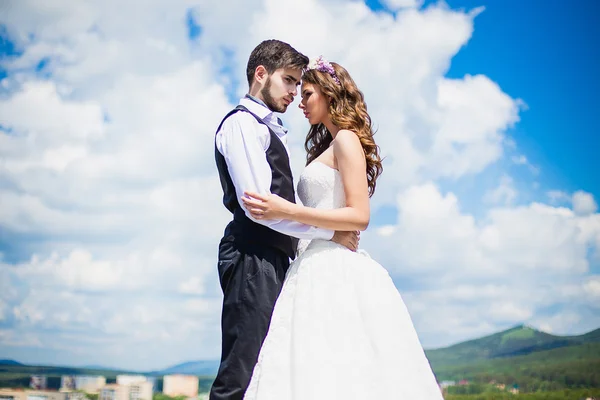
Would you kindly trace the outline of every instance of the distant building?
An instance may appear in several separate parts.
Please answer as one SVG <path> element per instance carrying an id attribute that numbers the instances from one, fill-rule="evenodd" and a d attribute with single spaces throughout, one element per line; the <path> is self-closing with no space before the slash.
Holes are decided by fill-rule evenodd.
<path id="1" fill-rule="evenodd" d="M 74 377 L 75 381 L 75 390 L 81 390 L 87 393 L 99 393 L 100 389 L 106 385 L 106 378 L 103 376 L 91 376 L 82 375 Z"/>
<path id="2" fill-rule="evenodd" d="M 115 384 L 111 384 L 103 387 L 100 391 L 98 400 L 129 400 L 129 393 L 128 386 L 126 386 Z"/>
<path id="3" fill-rule="evenodd" d="M 61 385 L 59 391 L 66 394 L 66 400 L 87 400 L 87 396 L 83 392 L 77 391 L 76 384 L 75 376 L 67 375 L 61 376 Z"/>
<path id="4" fill-rule="evenodd" d="M 152 393 L 157 392 L 157 381 L 155 377 L 150 377 L 142 375 L 118 375 L 116 379 L 116 383 L 122 385 L 128 385 L 147 382 L 150 383 Z"/>
<path id="5" fill-rule="evenodd" d="M 99 396 L 99 400 L 152 400 L 152 383 L 136 380 L 129 384 L 112 384 L 104 386 L 100 391 Z M 120 381 L 130 382 L 132 381 L 126 379 Z"/>
<path id="6" fill-rule="evenodd" d="M 147 377 L 143 375 L 117 375 L 116 379 L 116 383 L 119 385 L 129 385 L 133 383 L 145 382 L 147 381 Z"/>
<path id="7" fill-rule="evenodd" d="M 47 389 L 47 377 L 43 375 L 32 375 L 30 379 L 30 388 L 37 390 L 43 390 Z"/>
<path id="8" fill-rule="evenodd" d="M 0 400 L 66 400 L 66 394 L 61 392 L 44 390 L 22 390 L 4 389 L 0 389 Z"/>
<path id="9" fill-rule="evenodd" d="M 61 378 L 61 390 L 66 391 L 72 390 L 76 390 L 76 387 L 75 376 L 69 375 L 63 375 Z"/>
<path id="10" fill-rule="evenodd" d="M 153 394 L 153 389 L 154 387 L 152 382 L 142 382 L 136 383 L 129 385 L 129 400 L 152 400 Z"/>
<path id="11" fill-rule="evenodd" d="M 178 396 L 194 397 L 194 398 L 198 396 L 199 380 L 197 376 L 183 375 L 166 375 L 163 379 L 163 394 L 173 397 Z"/>

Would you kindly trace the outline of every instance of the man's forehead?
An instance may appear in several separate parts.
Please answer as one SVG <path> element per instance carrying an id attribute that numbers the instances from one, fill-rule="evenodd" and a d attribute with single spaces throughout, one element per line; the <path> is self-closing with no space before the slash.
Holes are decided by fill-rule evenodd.
<path id="1" fill-rule="evenodd" d="M 297 80 L 301 80 L 300 79 L 302 75 L 302 69 L 292 68 L 281 68 L 276 71 L 277 72 L 278 71 L 284 76 L 288 75 L 293 77 Z"/>

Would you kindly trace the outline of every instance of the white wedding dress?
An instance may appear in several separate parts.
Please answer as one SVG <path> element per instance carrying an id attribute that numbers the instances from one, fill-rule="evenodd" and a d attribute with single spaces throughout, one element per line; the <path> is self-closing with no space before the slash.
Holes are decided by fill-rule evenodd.
<path id="1" fill-rule="evenodd" d="M 386 270 L 362 251 L 353 252 L 331 241 L 312 240 L 301 254 L 291 265 L 275 307 L 267 337 L 264 342 L 244 400 L 382 400 L 387 399 L 410 400 L 441 400 L 442 396 L 404 303 Z M 297 193 L 305 206 L 325 209 L 344 207 L 345 203 L 343 185 L 339 172 L 320 162 L 312 162 L 301 174 Z"/>

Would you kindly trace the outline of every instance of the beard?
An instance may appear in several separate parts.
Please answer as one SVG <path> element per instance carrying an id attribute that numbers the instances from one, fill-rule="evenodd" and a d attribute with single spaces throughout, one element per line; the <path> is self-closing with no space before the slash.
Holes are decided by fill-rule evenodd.
<path id="1" fill-rule="evenodd" d="M 287 109 L 287 105 L 283 104 L 278 104 L 271 94 L 271 77 L 269 77 L 265 85 L 261 91 L 261 93 L 264 102 L 270 110 L 275 112 L 284 113 Z"/>

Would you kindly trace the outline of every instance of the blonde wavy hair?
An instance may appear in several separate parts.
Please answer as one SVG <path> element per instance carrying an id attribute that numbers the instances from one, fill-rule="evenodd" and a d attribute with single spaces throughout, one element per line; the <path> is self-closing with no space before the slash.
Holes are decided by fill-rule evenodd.
<path id="1" fill-rule="evenodd" d="M 377 179 L 383 171 L 379 149 L 374 140 L 374 133 L 370 116 L 369 116 L 363 94 L 358 88 L 346 69 L 336 63 L 331 63 L 339 82 L 339 83 L 328 73 L 313 69 L 306 70 L 303 75 L 303 81 L 318 86 L 324 95 L 330 99 L 329 114 L 331 120 L 338 128 L 353 131 L 358 137 L 362 146 L 366 162 L 366 171 L 370 198 L 374 194 Z M 313 161 L 329 147 L 333 139 L 324 124 L 311 125 L 305 141 L 305 148 L 307 152 L 307 165 Z"/>

